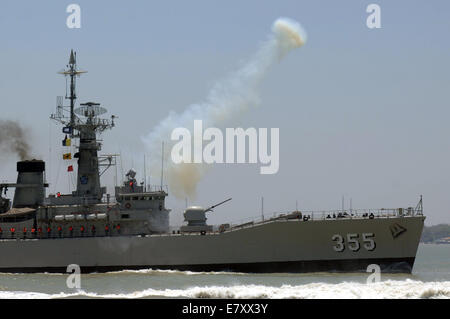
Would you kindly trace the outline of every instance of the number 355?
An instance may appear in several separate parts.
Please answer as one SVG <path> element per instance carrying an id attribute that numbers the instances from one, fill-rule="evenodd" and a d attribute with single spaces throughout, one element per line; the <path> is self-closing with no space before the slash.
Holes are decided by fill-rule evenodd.
<path id="1" fill-rule="evenodd" d="M 359 234 L 355 233 L 348 233 L 346 236 L 347 242 L 347 246 L 351 251 L 355 252 L 359 251 L 361 246 L 359 240 Z M 362 233 L 361 235 L 363 243 L 363 247 L 368 251 L 372 251 L 376 248 L 376 244 L 374 240 L 374 233 Z M 339 234 L 333 234 L 332 239 L 335 243 L 333 249 L 338 252 L 341 252 L 345 250 L 346 244 L 343 237 Z"/>

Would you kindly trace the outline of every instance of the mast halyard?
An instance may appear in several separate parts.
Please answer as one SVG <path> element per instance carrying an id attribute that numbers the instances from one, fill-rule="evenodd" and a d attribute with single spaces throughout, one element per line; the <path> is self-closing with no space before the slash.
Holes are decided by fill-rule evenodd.
<path id="1" fill-rule="evenodd" d="M 64 125 L 62 133 L 69 134 L 71 138 L 75 138 L 79 139 L 78 151 L 73 156 L 77 161 L 78 165 L 77 180 L 77 189 L 72 194 L 75 201 L 80 200 L 84 203 L 95 203 L 101 201 L 105 188 L 100 187 L 99 159 L 98 152 L 101 148 L 101 144 L 97 139 L 97 134 L 114 127 L 114 114 L 109 120 L 98 117 L 108 111 L 98 103 L 90 102 L 80 104 L 80 107 L 75 108 L 76 92 L 76 76 L 88 72 L 78 70 L 76 63 L 76 53 L 71 50 L 68 66 L 67 64 L 68 69 L 58 73 L 65 75 L 70 77 L 70 96 L 65 98 L 70 100 L 70 105 L 66 107 L 62 105 L 57 105 L 56 113 L 52 114 L 50 118 Z M 69 116 L 66 115 L 68 110 Z"/>

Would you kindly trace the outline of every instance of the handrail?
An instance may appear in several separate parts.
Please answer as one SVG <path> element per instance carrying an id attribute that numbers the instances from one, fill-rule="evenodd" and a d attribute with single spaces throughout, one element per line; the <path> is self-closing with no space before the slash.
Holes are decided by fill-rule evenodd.
<path id="1" fill-rule="evenodd" d="M 385 218 L 394 217 L 417 216 L 422 216 L 423 212 L 422 209 L 417 209 L 410 207 L 406 208 L 394 208 L 368 209 L 334 210 L 312 211 L 300 211 L 278 212 L 273 213 L 272 217 L 268 217 L 256 216 L 238 220 L 230 223 L 230 228 L 233 229 L 244 227 L 251 223 L 252 225 L 265 223 L 281 219 L 293 219 L 292 214 L 296 214 L 301 213 L 301 218 L 307 216 L 307 220 L 326 220 L 341 219 L 345 218 L 349 219 L 360 218 Z"/>

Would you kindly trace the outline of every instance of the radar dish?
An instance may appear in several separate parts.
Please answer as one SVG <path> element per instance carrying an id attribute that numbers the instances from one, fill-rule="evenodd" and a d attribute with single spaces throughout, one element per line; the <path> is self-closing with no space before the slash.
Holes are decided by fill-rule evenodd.
<path id="1" fill-rule="evenodd" d="M 82 116 L 88 117 L 92 117 L 101 115 L 107 112 L 106 108 L 100 107 L 100 103 L 87 102 L 89 103 L 79 104 L 82 105 L 78 108 L 74 110 L 75 113 Z"/>

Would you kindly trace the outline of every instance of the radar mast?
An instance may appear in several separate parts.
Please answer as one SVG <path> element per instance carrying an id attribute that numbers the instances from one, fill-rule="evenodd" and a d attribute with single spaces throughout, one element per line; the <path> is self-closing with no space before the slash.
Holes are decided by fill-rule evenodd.
<path id="1" fill-rule="evenodd" d="M 76 54 L 72 49 L 71 52 L 67 69 L 58 73 L 70 78 L 70 95 L 65 98 L 70 100 L 70 106 L 63 106 L 62 97 L 57 97 L 57 106 L 56 113 L 52 114 L 50 118 L 64 125 L 62 133 L 69 134 L 71 138 L 79 139 L 78 151 L 74 155 L 78 162 L 77 185 L 77 189 L 73 192 L 73 196 L 82 197 L 84 202 L 93 203 L 100 201 L 106 190 L 100 186 L 99 161 L 98 151 L 101 150 L 101 144 L 97 139 L 97 134 L 114 127 L 114 115 L 109 119 L 100 118 L 100 116 L 107 112 L 106 108 L 100 106 L 100 103 L 88 102 L 79 104 L 81 106 L 75 109 L 76 91 L 76 77 L 88 71 L 78 71 L 76 63 Z"/>

